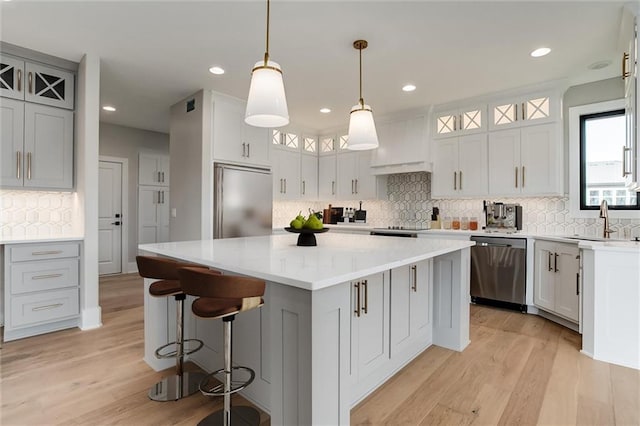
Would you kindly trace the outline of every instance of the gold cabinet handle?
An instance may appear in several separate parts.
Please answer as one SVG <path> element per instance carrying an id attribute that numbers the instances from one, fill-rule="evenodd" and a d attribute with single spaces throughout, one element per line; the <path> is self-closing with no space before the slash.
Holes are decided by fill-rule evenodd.
<path id="1" fill-rule="evenodd" d="M 364 280 L 361 284 L 364 291 L 364 303 L 362 309 L 362 310 L 366 315 L 368 312 L 368 281 L 366 280 Z"/>
<path id="2" fill-rule="evenodd" d="M 518 104 L 516 103 L 512 104 L 514 105 L 514 121 L 518 121 Z"/>
<path id="3" fill-rule="evenodd" d="M 417 292 L 417 265 L 412 265 L 411 268 L 413 275 L 413 284 L 411 288 L 414 292 Z"/>
<path id="4" fill-rule="evenodd" d="M 558 265 L 558 253 L 554 253 L 554 272 L 559 272 Z"/>
<path id="5" fill-rule="evenodd" d="M 282 179 L 284 180 L 284 192 L 286 195 L 287 191 L 287 180 L 286 178 Z"/>
<path id="6" fill-rule="evenodd" d="M 33 92 L 33 76 L 32 72 L 29 72 L 28 75 L 28 92 L 31 93 Z"/>
<path id="7" fill-rule="evenodd" d="M 22 71 L 23 70 L 19 69 L 17 71 L 17 90 L 19 93 L 22 89 Z"/>
<path id="8" fill-rule="evenodd" d="M 457 190 L 457 172 L 454 171 L 454 190 Z"/>
<path id="9" fill-rule="evenodd" d="M 358 282 L 354 284 L 355 293 L 355 300 L 356 306 L 354 312 L 354 314 L 358 317 L 360 317 L 361 304 L 360 291 L 360 282 Z"/>
<path id="10" fill-rule="evenodd" d="M 622 157 L 623 155 L 622 164 L 622 176 L 623 178 L 632 173 L 630 172 L 627 171 L 626 160 L 627 156 L 626 153 L 632 149 L 625 146 L 623 146 Z"/>
<path id="11" fill-rule="evenodd" d="M 61 250 L 48 250 L 46 251 L 42 251 L 32 252 L 33 257 L 34 256 L 49 255 L 60 254 L 64 252 Z"/>
<path id="12" fill-rule="evenodd" d="M 31 180 L 31 164 L 32 154 L 33 153 L 29 152 L 27 154 L 27 179 L 30 180 Z"/>
<path id="13" fill-rule="evenodd" d="M 250 143 L 247 143 L 247 157 L 250 157 Z"/>
<path id="14" fill-rule="evenodd" d="M 453 130 L 456 131 L 457 129 L 457 125 L 456 120 L 457 116 L 453 116 Z"/>
<path id="15" fill-rule="evenodd" d="M 32 308 L 32 311 L 37 311 L 53 309 L 63 306 L 63 304 L 61 303 L 55 303 L 57 304 L 53 304 L 36 307 Z"/>
<path id="16" fill-rule="evenodd" d="M 629 70 L 628 72 L 627 65 L 630 57 L 629 53 L 624 52 L 622 58 L 622 79 L 624 80 L 629 77 L 630 77 L 631 74 Z"/>
<path id="17" fill-rule="evenodd" d="M 523 101 L 521 111 L 522 116 L 522 120 L 524 121 L 526 116 L 525 109 L 525 104 Z"/>
<path id="18" fill-rule="evenodd" d="M 553 270 L 552 265 L 552 252 L 548 252 L 548 271 L 552 271 Z"/>
<path id="19" fill-rule="evenodd" d="M 305 195 L 306 193 L 306 183 L 303 179 L 302 184 L 302 195 Z"/>
<path id="20" fill-rule="evenodd" d="M 17 169 L 16 176 L 19 181 L 21 178 L 21 168 L 22 164 L 21 157 L 21 152 L 19 151 L 17 151 L 17 161 L 16 166 L 17 164 Z"/>
<path id="21" fill-rule="evenodd" d="M 358 194 L 358 179 L 355 179 L 355 194 Z"/>
<path id="22" fill-rule="evenodd" d="M 335 195 L 335 181 L 333 181 L 331 182 L 332 186 L 332 195 Z"/>
<path id="23" fill-rule="evenodd" d="M 515 188 L 518 188 L 518 167 L 515 167 Z"/>
<path id="24" fill-rule="evenodd" d="M 522 166 L 522 188 L 526 187 L 525 186 L 525 166 Z"/>
<path id="25" fill-rule="evenodd" d="M 459 171 L 459 180 L 458 178 L 459 184 L 459 190 L 462 190 L 463 189 L 462 182 L 463 178 L 461 177 L 463 176 L 462 171 Z"/>
<path id="26" fill-rule="evenodd" d="M 33 276 L 31 279 L 33 280 L 37 280 L 54 278 L 58 278 L 63 276 L 64 275 L 60 273 L 56 273 L 54 274 L 50 274 Z"/>

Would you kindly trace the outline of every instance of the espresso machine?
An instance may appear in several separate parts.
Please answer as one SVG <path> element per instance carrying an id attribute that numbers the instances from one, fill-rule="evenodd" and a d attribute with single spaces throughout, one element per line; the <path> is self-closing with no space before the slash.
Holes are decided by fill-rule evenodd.
<path id="1" fill-rule="evenodd" d="M 485 230 L 488 232 L 515 232 L 522 229 L 522 218 L 523 220 L 522 207 L 518 204 L 507 204 L 500 202 L 490 202 L 485 200 L 483 203 L 483 209 L 485 216 Z"/>

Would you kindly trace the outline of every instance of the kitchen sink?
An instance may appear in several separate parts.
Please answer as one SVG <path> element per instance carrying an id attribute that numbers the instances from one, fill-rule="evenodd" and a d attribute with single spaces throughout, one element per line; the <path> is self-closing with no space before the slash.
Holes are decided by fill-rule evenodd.
<path id="1" fill-rule="evenodd" d="M 638 242 L 638 240 L 633 238 L 628 239 L 612 238 L 585 236 L 571 235 L 573 236 L 564 236 L 563 238 L 575 240 L 592 241 L 604 242 L 608 241 L 615 242 L 625 242 L 627 241 Z"/>

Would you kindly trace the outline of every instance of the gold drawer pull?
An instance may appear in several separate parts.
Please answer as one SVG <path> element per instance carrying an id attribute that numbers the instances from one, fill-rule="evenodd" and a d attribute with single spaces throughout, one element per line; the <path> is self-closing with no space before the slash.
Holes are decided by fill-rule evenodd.
<path id="1" fill-rule="evenodd" d="M 44 251 L 32 252 L 32 255 L 36 256 L 45 255 L 49 255 L 60 254 L 64 252 L 61 250 L 47 250 L 49 251 Z"/>
<path id="2" fill-rule="evenodd" d="M 42 306 L 32 308 L 32 311 L 39 311 L 53 309 L 63 306 L 63 303 L 57 303 L 55 304 L 54 304 Z"/>
<path id="3" fill-rule="evenodd" d="M 33 280 L 47 279 L 54 278 L 62 277 L 64 275 L 60 273 L 56 273 L 54 274 L 50 274 L 33 276 L 32 279 Z"/>

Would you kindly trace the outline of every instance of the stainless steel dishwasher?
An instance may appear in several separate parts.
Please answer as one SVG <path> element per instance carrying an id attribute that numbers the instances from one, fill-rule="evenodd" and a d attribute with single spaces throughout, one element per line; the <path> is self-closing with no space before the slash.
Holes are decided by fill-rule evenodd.
<path id="1" fill-rule="evenodd" d="M 471 249 L 471 300 L 475 303 L 492 305 L 527 312 L 526 297 L 526 239 L 520 238 L 474 236 L 470 238 L 477 243 Z"/>

